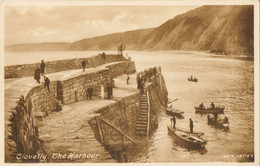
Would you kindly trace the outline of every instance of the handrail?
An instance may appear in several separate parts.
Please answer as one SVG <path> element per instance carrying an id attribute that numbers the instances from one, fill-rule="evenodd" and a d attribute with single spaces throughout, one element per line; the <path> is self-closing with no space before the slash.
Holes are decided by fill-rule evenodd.
<path id="1" fill-rule="evenodd" d="M 149 136 L 149 130 L 150 130 L 150 101 L 149 101 L 149 92 L 147 88 L 147 105 L 148 105 L 148 115 L 147 116 L 149 117 L 147 118 L 147 133 L 146 134 L 147 136 Z M 148 88 L 148 87 L 147 87 Z"/>
<path id="2" fill-rule="evenodd" d="M 106 124 L 113 128 L 115 130 L 116 130 L 125 137 L 133 143 L 136 144 L 136 143 L 132 138 L 128 136 L 124 133 L 117 127 L 103 119 L 99 119 L 102 121 Z"/>

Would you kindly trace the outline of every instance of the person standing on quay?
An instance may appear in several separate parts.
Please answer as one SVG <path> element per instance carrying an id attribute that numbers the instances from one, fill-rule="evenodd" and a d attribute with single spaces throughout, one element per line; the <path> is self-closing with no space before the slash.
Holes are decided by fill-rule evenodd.
<path id="1" fill-rule="evenodd" d="M 44 81 L 45 81 L 44 85 L 46 89 L 46 85 L 49 92 L 50 92 L 49 86 L 50 82 L 49 78 L 46 76 L 44 76 Z"/>
<path id="2" fill-rule="evenodd" d="M 193 122 L 191 118 L 190 119 L 190 123 L 189 128 L 190 126 L 190 132 L 193 133 L 193 129 L 194 125 L 193 127 Z"/>
<path id="3" fill-rule="evenodd" d="M 40 68 L 42 76 L 44 76 L 45 70 L 45 65 L 44 60 L 41 60 Z"/>
<path id="4" fill-rule="evenodd" d="M 40 83 L 40 69 L 37 67 L 35 70 L 34 79 L 38 82 L 36 83 Z"/>
<path id="5" fill-rule="evenodd" d="M 103 100 L 105 96 L 104 87 L 105 86 L 101 85 L 101 97 Z"/>
<path id="6" fill-rule="evenodd" d="M 86 61 L 82 61 L 83 73 L 85 71 L 86 63 Z"/>
<path id="7" fill-rule="evenodd" d="M 129 84 L 129 80 L 130 80 L 129 74 L 127 74 L 127 84 Z"/>

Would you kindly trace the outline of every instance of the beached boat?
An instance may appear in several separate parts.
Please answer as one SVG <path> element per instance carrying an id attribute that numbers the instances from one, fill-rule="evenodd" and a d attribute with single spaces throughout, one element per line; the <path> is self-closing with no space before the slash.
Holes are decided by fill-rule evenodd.
<path id="1" fill-rule="evenodd" d="M 216 113 L 223 114 L 224 112 L 225 107 L 215 107 L 214 109 L 210 108 L 205 108 L 203 109 L 199 107 L 195 107 L 195 112 L 198 113 L 214 113 L 212 114 Z"/>
<path id="2" fill-rule="evenodd" d="M 182 115 L 184 112 L 177 109 L 171 108 L 173 107 L 168 107 L 166 110 L 166 114 L 172 116 L 182 116 Z"/>
<path id="3" fill-rule="evenodd" d="M 205 146 L 207 142 L 206 140 L 200 137 L 200 136 L 204 134 L 205 133 L 199 133 L 197 132 L 191 133 L 187 131 L 175 128 L 175 129 L 169 126 L 167 126 L 168 128 L 168 133 L 169 133 L 175 137 L 175 138 L 186 146 L 190 148 L 196 149 L 205 148 Z"/>
<path id="4" fill-rule="evenodd" d="M 229 123 L 227 122 L 223 119 L 214 120 L 216 119 L 213 117 L 208 116 L 208 124 L 211 125 L 212 125 L 217 128 L 222 129 L 226 131 L 230 130 L 229 129 Z"/>
<path id="5" fill-rule="evenodd" d="M 192 78 L 188 78 L 188 81 L 197 82 L 198 82 L 198 79 L 196 78 L 190 79 Z"/>

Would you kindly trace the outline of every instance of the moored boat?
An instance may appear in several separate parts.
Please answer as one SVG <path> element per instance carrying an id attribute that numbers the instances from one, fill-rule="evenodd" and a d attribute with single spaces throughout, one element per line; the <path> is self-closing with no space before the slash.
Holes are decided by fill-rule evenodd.
<path id="1" fill-rule="evenodd" d="M 229 129 L 229 123 L 227 122 L 223 119 L 217 119 L 217 120 L 213 117 L 208 116 L 208 124 L 211 125 L 212 125 L 217 128 L 222 129 L 226 131 L 230 130 Z"/>
<path id="2" fill-rule="evenodd" d="M 188 78 L 188 81 L 197 82 L 198 82 L 198 79 L 196 78 L 190 79 L 192 78 Z"/>
<path id="3" fill-rule="evenodd" d="M 204 134 L 205 133 L 199 133 L 197 132 L 191 133 L 187 131 L 175 128 L 175 129 L 169 126 L 167 126 L 168 128 L 168 133 L 169 133 L 176 137 L 175 138 L 186 146 L 190 148 L 196 149 L 205 148 L 205 146 L 207 142 L 206 140 L 200 137 L 200 136 Z"/>
<path id="4" fill-rule="evenodd" d="M 212 114 L 216 113 L 223 114 L 224 112 L 225 107 L 215 107 L 214 109 L 210 108 L 204 108 L 204 109 L 199 107 L 195 107 L 195 112 L 198 113 L 214 113 Z"/>
<path id="5" fill-rule="evenodd" d="M 168 107 L 166 110 L 166 114 L 172 116 L 182 116 L 182 115 L 184 112 L 177 109 L 171 108 L 173 107 Z"/>

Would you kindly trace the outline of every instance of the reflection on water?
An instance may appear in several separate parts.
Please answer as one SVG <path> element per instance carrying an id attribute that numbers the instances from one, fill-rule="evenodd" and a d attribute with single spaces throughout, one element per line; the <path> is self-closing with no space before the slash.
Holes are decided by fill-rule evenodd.
<path id="1" fill-rule="evenodd" d="M 170 123 L 170 118 L 165 113 L 163 109 L 158 117 L 159 125 L 156 131 L 148 138 L 138 138 L 138 145 L 128 149 L 126 152 L 128 162 L 181 162 L 220 161 L 252 161 L 252 159 L 244 157 L 242 158 L 231 157 L 229 156 L 240 154 L 253 154 L 254 150 L 254 65 L 253 61 L 237 59 L 214 57 L 206 55 L 202 55 L 191 53 L 182 53 L 170 51 L 144 52 L 128 51 L 128 56 L 131 56 L 136 65 L 137 72 L 153 66 L 161 66 L 169 94 L 169 98 L 179 99 L 173 103 L 173 107 L 185 112 L 182 119 L 177 119 L 176 127 L 178 127 L 189 130 L 189 118 L 193 118 L 195 131 L 204 132 L 204 137 L 207 141 L 206 150 L 190 150 L 176 143 L 172 137 L 168 133 L 167 127 Z M 212 101 L 218 105 L 225 106 L 225 115 L 229 118 L 230 124 L 230 132 L 225 132 L 207 124 L 207 115 L 195 114 L 194 107 L 199 105 L 202 101 L 208 107 Z M 21 58 L 17 58 L 17 53 L 10 55 L 11 59 L 6 58 L 4 65 L 40 62 L 41 57 L 47 57 L 46 61 L 54 58 L 59 59 L 63 59 L 83 57 L 97 54 L 101 52 L 74 52 L 30 53 L 26 59 L 32 61 L 21 61 Z M 198 83 L 186 81 L 191 74 L 199 79 Z"/>

